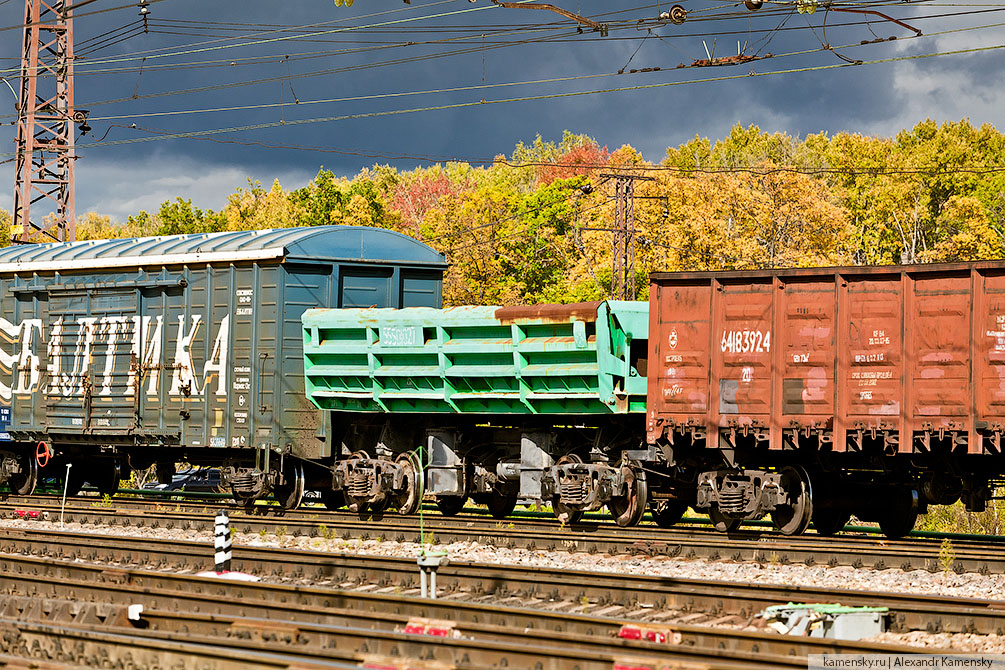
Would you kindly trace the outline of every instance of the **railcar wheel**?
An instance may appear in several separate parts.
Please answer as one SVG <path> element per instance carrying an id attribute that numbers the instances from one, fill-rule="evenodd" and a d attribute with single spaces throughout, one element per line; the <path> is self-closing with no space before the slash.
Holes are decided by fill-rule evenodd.
<path id="1" fill-rule="evenodd" d="M 881 530 L 889 539 L 899 539 L 909 534 L 913 529 L 917 520 L 919 505 L 918 491 L 907 489 L 897 491 L 889 502 L 878 521 Z"/>
<path id="2" fill-rule="evenodd" d="M 37 483 L 38 464 L 34 455 L 29 455 L 28 457 L 20 459 L 22 467 L 26 467 L 26 471 L 12 476 L 9 481 L 12 492 L 18 495 L 30 495 L 33 493 Z"/>
<path id="3" fill-rule="evenodd" d="M 347 505 L 346 497 L 343 491 L 341 490 L 326 489 L 321 491 L 321 498 L 322 502 L 327 509 L 331 511 L 335 511 L 344 507 Z"/>
<path id="4" fill-rule="evenodd" d="M 514 510 L 518 500 L 518 495 L 503 495 L 495 494 L 488 498 L 486 504 L 492 517 L 496 519 L 504 519 L 510 515 Z"/>
<path id="5" fill-rule="evenodd" d="M 648 500 L 647 484 L 644 473 L 627 460 L 621 466 L 622 475 L 625 479 L 626 495 L 614 497 L 607 504 L 609 510 L 614 517 L 617 524 L 622 527 L 630 527 L 638 525 L 644 515 Z"/>
<path id="6" fill-rule="evenodd" d="M 713 526 L 717 531 L 726 533 L 734 531 L 739 527 L 741 520 L 728 517 L 721 513 L 718 508 L 717 504 L 713 504 L 709 510 L 708 514 Z"/>
<path id="7" fill-rule="evenodd" d="M 86 477 L 82 467 L 78 463 L 69 468 L 69 472 L 64 475 L 64 489 L 66 497 L 74 497 L 79 494 L 86 480 Z M 66 472 L 65 465 L 62 470 Z"/>
<path id="8" fill-rule="evenodd" d="M 772 521 L 776 529 L 785 535 L 798 535 L 803 533 L 808 527 L 813 515 L 813 509 L 812 490 L 808 474 L 805 469 L 800 466 L 787 466 L 781 470 L 782 480 L 782 487 L 787 497 L 787 503 L 778 507 L 771 513 Z"/>
<path id="9" fill-rule="evenodd" d="M 682 501 L 675 499 L 665 499 L 657 501 L 650 500 L 649 506 L 653 520 L 659 528 L 669 529 L 679 523 L 688 508 L 688 504 Z"/>
<path id="10" fill-rule="evenodd" d="M 442 515 L 450 517 L 455 516 L 462 511 L 467 501 L 466 496 L 441 496 L 436 499 L 436 504 L 438 509 Z"/>
<path id="11" fill-rule="evenodd" d="M 175 463 L 171 462 L 169 463 L 158 463 L 156 467 L 156 476 L 158 483 L 166 485 L 172 484 L 176 469 Z"/>
<path id="12" fill-rule="evenodd" d="M 116 464 L 97 466 L 86 474 L 86 480 L 93 485 L 102 496 L 113 496 L 117 493 L 120 482 L 119 468 Z"/>
<path id="13" fill-rule="evenodd" d="M 560 502 L 555 501 L 553 504 L 553 513 L 560 522 L 564 524 L 571 524 L 578 523 L 583 518 L 584 514 L 583 510 L 574 509 Z"/>
<path id="14" fill-rule="evenodd" d="M 421 505 L 424 494 L 423 472 L 417 454 L 412 452 L 403 454 L 396 459 L 396 463 L 403 469 L 404 489 L 397 497 L 397 504 L 398 512 L 403 515 L 410 515 L 416 513 Z"/>
<path id="15" fill-rule="evenodd" d="M 368 503 L 367 502 L 357 503 L 357 512 L 360 520 L 381 520 L 385 511 L 387 510 L 389 503 L 389 499 L 385 496 L 376 502 Z"/>
<path id="16" fill-rule="evenodd" d="M 812 522 L 814 527 L 819 535 L 824 536 L 831 536 L 842 531 L 849 521 L 851 516 L 851 513 L 823 508 L 823 509 L 814 509 Z"/>
<path id="17" fill-rule="evenodd" d="M 293 463 L 288 462 L 283 469 L 283 483 L 276 486 L 273 492 L 276 499 L 284 510 L 295 510 L 302 502 L 305 486 L 305 477 L 302 463 L 297 462 Z"/>

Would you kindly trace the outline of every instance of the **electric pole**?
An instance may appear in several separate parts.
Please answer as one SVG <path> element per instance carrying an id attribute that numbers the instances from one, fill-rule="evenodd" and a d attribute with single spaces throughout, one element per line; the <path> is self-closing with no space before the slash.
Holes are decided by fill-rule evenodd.
<path id="1" fill-rule="evenodd" d="M 74 121 L 84 122 L 86 114 L 76 120 L 73 99 L 73 33 L 70 0 L 25 0 L 25 25 L 23 37 L 17 140 L 13 222 L 11 233 L 12 243 L 54 242 L 75 241 L 74 179 Z"/>
<path id="2" fill-rule="evenodd" d="M 617 174 L 601 174 L 602 178 L 615 180 L 615 195 L 616 203 L 613 230 L 613 241 L 612 256 L 613 260 L 611 294 L 613 300 L 634 300 L 636 295 L 635 282 L 635 240 L 636 236 L 634 207 L 635 201 L 635 181 L 654 181 L 653 177 L 619 173 Z"/>

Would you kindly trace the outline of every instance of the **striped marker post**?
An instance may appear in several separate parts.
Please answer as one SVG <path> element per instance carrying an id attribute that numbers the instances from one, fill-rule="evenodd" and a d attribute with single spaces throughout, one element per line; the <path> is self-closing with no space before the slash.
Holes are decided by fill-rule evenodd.
<path id="1" fill-rule="evenodd" d="M 229 524 L 229 518 L 226 511 L 221 509 L 218 513 L 215 520 L 215 569 L 217 573 L 229 572 L 232 558 L 232 541 L 231 532 Z"/>

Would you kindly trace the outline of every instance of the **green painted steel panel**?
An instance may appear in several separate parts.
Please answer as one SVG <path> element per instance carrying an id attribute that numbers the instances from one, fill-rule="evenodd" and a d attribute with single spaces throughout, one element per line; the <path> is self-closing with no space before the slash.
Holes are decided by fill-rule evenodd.
<path id="1" fill-rule="evenodd" d="M 443 309 L 421 308 L 391 309 L 312 309 L 302 315 L 307 396 L 320 408 L 339 411 L 489 414 L 614 414 L 645 411 L 648 302 L 606 302 L 509 308 L 472 306 Z"/>

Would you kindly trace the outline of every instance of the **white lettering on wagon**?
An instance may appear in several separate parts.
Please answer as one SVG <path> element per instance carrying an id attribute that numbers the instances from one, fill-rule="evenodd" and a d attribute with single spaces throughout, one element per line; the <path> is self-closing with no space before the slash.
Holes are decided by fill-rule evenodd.
<path id="1" fill-rule="evenodd" d="M 37 341 L 42 337 L 42 321 L 35 319 L 28 319 L 19 324 L 13 324 L 0 317 L 0 400 L 10 402 L 13 393 L 22 394 L 29 393 L 37 387 L 41 375 L 39 358 L 34 352 Z M 16 365 L 18 372 L 16 380 L 8 376 L 13 374 Z"/>
<path id="2" fill-rule="evenodd" d="M 114 361 L 117 336 L 121 329 L 124 332 L 130 321 L 129 317 L 108 317 L 101 320 L 106 336 L 105 359 L 105 364 L 102 381 L 101 388 L 99 395 L 104 396 L 112 396 L 112 374 L 114 370 Z"/>
<path id="3" fill-rule="evenodd" d="M 130 354 L 135 364 L 131 364 L 127 381 L 125 395 L 133 395 L 136 390 L 138 372 L 141 377 L 144 371 L 149 371 L 147 395 L 156 395 L 160 374 L 161 347 L 163 316 L 133 316 L 133 339 Z M 151 320 L 155 318 L 155 325 L 151 333 Z"/>
<path id="4" fill-rule="evenodd" d="M 868 344 L 871 346 L 878 346 L 889 345 L 891 341 L 889 336 L 885 330 L 874 330 L 868 340 Z"/>
<path id="5" fill-rule="evenodd" d="M 230 315 L 226 316 L 222 319 L 219 331 L 211 355 L 204 365 L 203 370 L 204 387 L 200 388 L 194 373 L 194 362 L 192 357 L 191 346 L 200 329 L 201 317 L 193 314 L 191 327 L 186 335 L 184 317 L 178 316 L 178 336 L 176 342 L 175 360 L 170 395 L 203 396 L 212 375 L 217 377 L 216 396 L 227 396 L 227 380 L 229 332 Z"/>
<path id="6" fill-rule="evenodd" d="M 1001 353 L 1005 352 L 1005 315 L 995 315 L 996 330 L 985 330 L 985 336 L 994 340 L 994 345 L 992 349 L 992 353 Z"/>
<path id="7" fill-rule="evenodd" d="M 750 330 L 723 331 L 721 342 L 721 352 L 728 353 L 770 352 L 770 345 L 771 335 L 770 331 Z"/>
<path id="8" fill-rule="evenodd" d="M 110 397 L 118 392 L 114 385 L 117 359 L 128 355 L 129 363 L 119 363 L 118 369 L 129 369 L 122 395 L 133 396 L 139 386 L 146 386 L 146 395 L 155 396 L 159 393 L 160 372 L 164 367 L 164 317 L 158 316 L 129 316 L 83 317 L 67 321 L 63 315 L 49 324 L 47 334 L 41 319 L 28 319 L 16 324 L 0 317 L 0 400 L 8 404 L 14 395 L 27 395 L 39 391 L 48 395 L 81 396 L 93 372 L 96 396 Z M 192 347 L 202 327 L 201 316 L 193 316 L 187 329 L 184 317 L 179 316 L 173 359 L 169 368 L 172 372 L 170 396 L 203 396 L 208 392 L 217 396 L 226 396 L 228 385 L 230 315 L 221 320 L 208 358 L 202 366 L 200 379 L 195 368 Z M 42 361 L 39 349 L 45 345 L 47 382 L 42 384 Z M 121 345 L 131 337 L 131 345 L 128 351 Z"/>
<path id="9" fill-rule="evenodd" d="M 76 395 L 83 395 L 85 377 L 91 361 L 91 350 L 94 342 L 96 318 L 91 317 L 77 319 L 78 326 L 80 326 L 74 352 L 74 362 L 72 373 L 59 375 L 59 391 L 65 397 Z"/>

